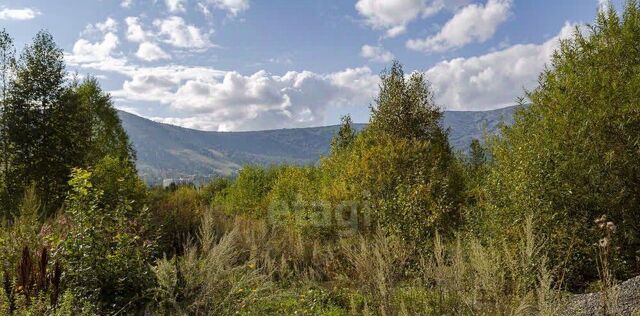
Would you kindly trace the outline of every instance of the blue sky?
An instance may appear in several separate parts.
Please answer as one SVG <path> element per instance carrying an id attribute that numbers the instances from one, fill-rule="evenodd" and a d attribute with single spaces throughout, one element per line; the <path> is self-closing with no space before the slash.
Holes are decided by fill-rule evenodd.
<path id="1" fill-rule="evenodd" d="M 559 39 L 568 37 L 576 26 L 592 22 L 600 3 L 596 0 L 229 0 L 98 0 L 91 1 L 49 0 L 19 1 L 0 1 L 0 24 L 14 37 L 18 51 L 41 29 L 49 30 L 65 53 L 69 71 L 81 76 L 94 75 L 111 94 L 117 107 L 158 121 L 207 130 L 250 130 L 312 126 L 336 124 L 342 114 L 351 114 L 356 122 L 367 122 L 370 105 L 377 91 L 378 73 L 395 58 L 405 65 L 405 72 L 424 71 L 432 84 L 438 104 L 447 110 L 486 110 L 511 105 L 527 89 L 535 87 L 538 74 L 545 66 Z M 621 0 L 612 2 L 619 9 Z"/>

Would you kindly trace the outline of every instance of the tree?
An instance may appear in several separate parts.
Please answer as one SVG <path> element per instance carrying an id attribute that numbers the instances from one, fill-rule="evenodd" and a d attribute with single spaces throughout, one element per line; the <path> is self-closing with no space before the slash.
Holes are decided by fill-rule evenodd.
<path id="1" fill-rule="evenodd" d="M 480 142 L 479 140 L 474 138 L 470 143 L 469 162 L 470 166 L 475 169 L 479 168 L 486 164 L 487 161 L 486 150 Z"/>
<path id="2" fill-rule="evenodd" d="M 380 92 L 375 101 L 375 106 L 371 107 L 372 116 L 370 122 L 370 130 L 387 134 L 393 137 L 442 142 L 446 142 L 446 133 L 442 128 L 440 124 L 442 112 L 434 101 L 430 85 L 423 73 L 419 72 L 412 73 L 407 80 L 400 62 L 394 61 L 390 69 L 381 74 Z"/>
<path id="3" fill-rule="evenodd" d="M 11 77 L 6 88 L 6 100 L 1 120 L 5 123 L 3 142 L 6 159 L 5 164 L 5 191 L 1 198 L 4 209 L 15 212 L 18 200 L 27 185 L 36 184 L 38 196 L 42 198 L 44 215 L 49 215 L 56 211 L 60 206 L 68 189 L 68 180 L 72 168 L 96 165 L 106 156 L 124 161 L 134 168 L 135 154 L 115 109 L 108 94 L 104 92 L 93 77 L 80 82 L 67 82 L 62 50 L 57 47 L 51 35 L 41 30 L 36 36 L 32 44 L 26 47 L 15 66 L 15 75 Z M 0 32 L 0 42 L 3 36 Z"/>
<path id="4" fill-rule="evenodd" d="M 640 79 L 640 52 L 637 47 L 640 40 L 640 10 L 637 1 L 627 1 L 621 19 L 613 9 L 600 11 L 595 24 L 583 33 L 577 30 L 572 38 L 562 41 L 559 50 L 555 52 L 550 67 L 540 76 L 539 87 L 527 94 L 530 105 L 522 108 L 516 113 L 514 126 L 503 129 L 503 137 L 492 149 L 493 166 L 487 184 L 489 205 L 485 207 L 487 233 L 494 232 L 501 238 L 510 239 L 515 232 L 510 228 L 530 215 L 535 217 L 538 229 L 549 238 L 548 246 L 553 264 L 565 268 L 561 272 L 571 286 L 580 287 L 597 278 L 595 246 L 601 236 L 592 221 L 604 214 L 617 225 L 616 242 L 620 249 L 616 260 L 617 274 L 621 278 L 638 271 L 640 265 L 636 252 L 640 245 L 640 213 L 638 209 L 640 200 L 640 130 Z"/>
<path id="5" fill-rule="evenodd" d="M 21 197 L 25 187 L 31 183 L 35 183 L 38 193 L 43 202 L 43 210 L 45 214 L 50 214 L 58 208 L 63 201 L 71 168 L 82 164 L 86 143 L 82 141 L 90 131 L 87 121 L 87 113 L 79 105 L 77 98 L 65 84 L 66 74 L 62 51 L 56 45 L 49 33 L 41 31 L 36 36 L 32 44 L 26 47 L 17 63 L 15 78 L 11 81 L 7 95 L 6 111 L 2 115 L 7 125 L 6 137 L 11 147 L 12 155 L 6 181 L 7 193 L 3 199 L 5 207 L 13 211 L 16 207 L 16 197 Z"/>
<path id="6" fill-rule="evenodd" d="M 0 113 L 6 113 L 7 90 L 12 77 L 15 66 L 15 49 L 13 45 L 13 40 L 4 28 L 0 33 L 0 107 L 1 105 Z M 10 155 L 8 138 L 6 137 L 7 127 L 7 123 L 4 115 L 2 115 L 0 122 L 0 137 L 2 140 L 2 175 L 4 192 L 6 193 L 5 177 L 7 173 L 9 164 L 9 153 Z"/>
<path id="7" fill-rule="evenodd" d="M 427 81 L 422 73 L 415 72 L 407 80 L 399 63 L 395 61 L 390 69 L 381 75 L 380 91 L 372 110 L 370 125 L 356 137 L 348 151 L 334 154 L 328 159 L 323 160 L 322 165 L 335 180 L 330 181 L 325 195 L 331 201 L 355 200 L 362 202 L 363 212 L 370 212 L 373 221 L 389 232 L 422 245 L 428 244 L 435 232 L 449 233 L 461 222 L 460 211 L 463 190 L 461 172 L 449 145 L 446 131 L 440 127 L 441 112 L 435 104 Z"/>
<path id="8" fill-rule="evenodd" d="M 128 161 L 132 164 L 135 160 L 135 153 L 114 107 L 111 100 L 110 95 L 104 92 L 95 78 L 91 77 L 74 87 L 74 92 L 78 97 L 85 111 L 89 113 L 90 117 L 91 132 L 87 140 L 88 146 L 88 150 L 86 154 L 86 163 L 91 166 L 107 156 Z"/>
<path id="9" fill-rule="evenodd" d="M 341 118 L 341 123 L 340 128 L 338 132 L 332 140 L 331 145 L 331 151 L 334 152 L 342 150 L 350 146 L 353 142 L 355 138 L 356 134 L 355 130 L 353 128 L 353 124 L 350 115 L 346 115 Z"/>

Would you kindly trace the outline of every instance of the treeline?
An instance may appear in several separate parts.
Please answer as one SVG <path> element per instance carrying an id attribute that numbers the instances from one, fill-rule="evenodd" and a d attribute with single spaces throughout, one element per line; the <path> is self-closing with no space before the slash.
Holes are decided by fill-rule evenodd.
<path id="1" fill-rule="evenodd" d="M 613 8 L 600 11 L 594 24 L 562 41 L 535 89 L 526 93 L 512 126 L 503 126 L 500 136 L 473 142 L 467 154 L 453 152 L 441 123 L 442 114 L 424 73 L 405 74 L 397 61 L 381 74 L 380 92 L 371 108 L 371 124 L 356 134 L 347 115 L 332 143 L 330 153 L 314 166 L 244 167 L 234 179 L 218 178 L 201 187 L 176 185 L 166 189 L 145 187 L 135 173 L 134 156 L 107 95 L 91 79 L 80 82 L 67 79 L 61 54 L 47 33 L 40 33 L 11 68 L 3 98 L 3 207 L 5 222 L 0 238 L 4 284 L 0 294 L 0 308 L 11 313 L 55 314 L 272 315 L 292 314 L 323 315 L 561 314 L 566 292 L 601 291 L 602 313 L 616 313 L 614 283 L 640 273 L 640 168 L 637 163 L 640 157 L 640 7 L 636 0 L 628 0 L 620 17 Z M 81 110 L 63 115 L 68 108 Z"/>

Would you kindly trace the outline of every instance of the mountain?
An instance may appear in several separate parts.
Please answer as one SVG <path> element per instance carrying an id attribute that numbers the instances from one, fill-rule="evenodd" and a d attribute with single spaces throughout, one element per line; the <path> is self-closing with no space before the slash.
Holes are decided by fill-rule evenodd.
<path id="1" fill-rule="evenodd" d="M 230 175 L 246 164 L 270 165 L 283 163 L 300 164 L 311 164 L 317 162 L 320 157 L 328 152 L 331 139 L 340 126 L 333 126 L 242 132 L 216 132 L 195 130 L 156 122 L 119 110 L 119 115 L 137 153 L 137 164 L 140 174 L 147 183 L 156 184 L 168 179 L 186 178 L 190 181 L 200 181 L 215 175 Z M 465 151 L 473 138 L 482 138 L 484 132 L 495 133 L 500 123 L 511 124 L 515 107 L 487 111 L 445 111 L 443 125 L 450 129 L 450 142 L 455 149 Z M 354 124 L 357 130 L 364 128 L 367 124 Z"/>

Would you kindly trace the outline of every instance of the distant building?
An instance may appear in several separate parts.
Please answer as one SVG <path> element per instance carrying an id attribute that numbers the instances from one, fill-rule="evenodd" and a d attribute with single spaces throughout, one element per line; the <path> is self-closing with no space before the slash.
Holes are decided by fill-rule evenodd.
<path id="1" fill-rule="evenodd" d="M 187 177 L 173 178 L 167 178 L 163 179 L 162 184 L 163 188 L 166 188 L 172 185 L 176 185 L 193 184 L 195 179 L 195 176 L 185 176 Z"/>

